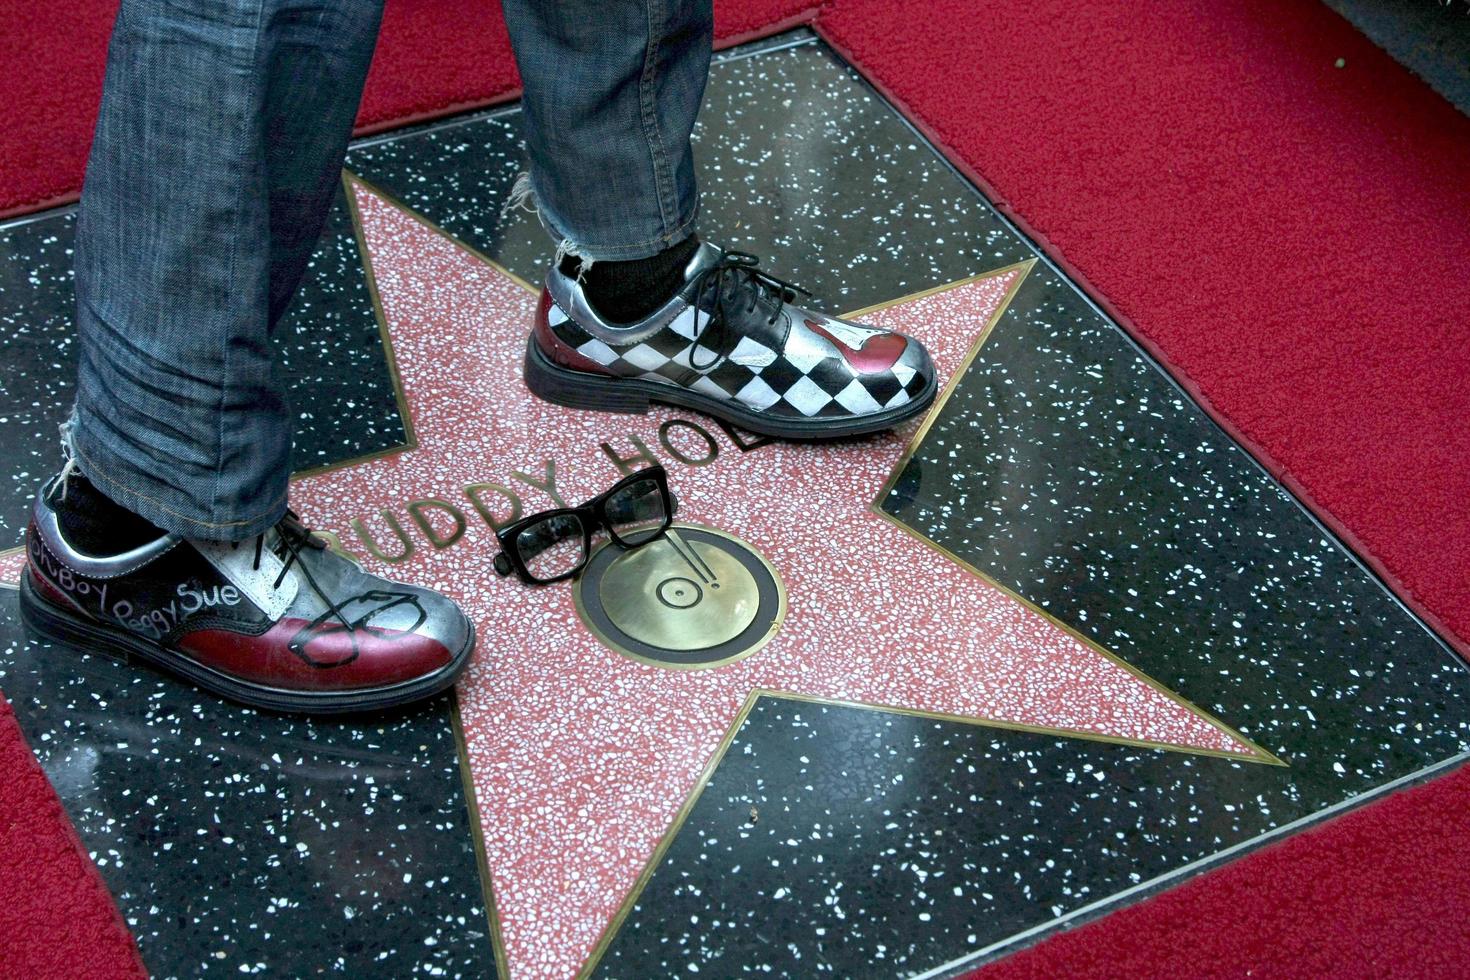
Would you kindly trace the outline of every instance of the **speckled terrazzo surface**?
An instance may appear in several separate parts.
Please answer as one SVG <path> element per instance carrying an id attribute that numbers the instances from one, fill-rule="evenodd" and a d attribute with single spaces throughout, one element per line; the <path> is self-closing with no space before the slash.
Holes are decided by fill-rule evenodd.
<path id="1" fill-rule="evenodd" d="M 599 976 L 908 976 L 936 968 L 1441 761 L 1470 747 L 1470 682 L 1462 667 L 1379 589 L 1054 271 L 1032 266 L 883 507 L 885 514 L 956 555 L 1288 763 L 1283 767 L 776 697 L 759 698 L 598 964 Z M 449 711 L 444 701 L 383 724 L 306 725 L 234 710 L 139 669 L 25 642 L 14 619 L 14 593 L 0 589 L 0 681 L 157 974 L 491 975 L 494 968 Z M 1036 253 L 845 67 L 819 44 L 777 42 L 718 59 L 698 136 L 706 237 L 751 250 L 840 312 L 1033 259 Z M 370 453 L 404 438 L 349 218 L 339 205 L 281 339 L 299 413 L 299 466 Z M 8 355 L 0 370 L 0 532 L 14 539 L 36 482 L 54 466 L 54 427 L 71 395 L 69 216 L 0 231 L 0 325 Z M 534 282 L 548 251 L 531 215 L 498 211 L 523 158 L 509 110 L 369 139 L 351 150 L 347 166 L 433 222 Z M 774 446 L 744 454 L 717 433 L 724 455 L 673 475 L 702 514 L 754 521 L 766 505 L 738 491 L 816 469 L 802 448 Z M 1009 656 L 995 656 L 979 716 L 1019 704 L 1062 727 L 1112 732 L 1106 696 L 1062 683 L 1042 706 L 1027 699 L 1058 665 L 1005 677 Z M 985 282 L 875 317 L 940 316 L 960 351 L 974 335 L 988 288 Z M 590 439 L 569 470 L 568 485 L 595 491 L 597 444 L 657 421 L 569 425 Z M 454 477 L 499 479 L 542 458 L 523 438 L 510 458 L 450 452 Z M 467 721 L 514 718 L 515 685 L 487 686 L 483 665 L 467 694 Z M 925 545 L 858 507 L 848 526 L 901 536 L 892 553 L 915 568 L 944 563 Z M 455 260 L 395 254 L 404 219 L 383 210 L 383 263 L 401 262 L 404 283 Z M 453 550 L 416 556 L 450 588 L 455 568 L 479 566 L 475 531 Z M 887 440 L 833 450 L 856 474 L 902 448 Z M 798 657 L 784 674 L 757 654 L 737 668 L 753 676 L 802 678 L 815 659 Z M 489 822 L 484 834 L 509 854 L 526 825 Z M 955 659 L 943 622 L 929 624 L 935 663 Z M 818 675 L 845 691 L 888 677 L 877 667 L 860 677 Z M 527 945 L 525 975 L 551 974 L 536 950 Z M 347 470 L 314 482 L 356 490 Z M 830 586 L 858 596 L 854 569 Z M 482 768 L 480 794 L 495 792 L 495 771 Z M 1184 705 L 1158 719 L 1198 720 Z M 573 718 L 555 703 L 531 715 Z M 654 677 L 651 690 L 683 691 Z"/>
<path id="2" fill-rule="evenodd" d="M 0 590 L 0 682 L 45 770 L 110 888 L 154 977 L 267 975 L 486 976 L 494 971 L 456 748 L 445 699 L 375 724 L 295 722 L 234 708 L 144 669 L 23 639 L 14 590 Z"/>
<path id="3" fill-rule="evenodd" d="M 778 698 L 760 699 L 599 968 L 598 976 L 636 978 L 690 972 L 718 976 L 911 976 L 1177 866 L 1182 855 L 1262 832 L 1281 816 L 1199 794 L 1204 783 L 1232 784 L 1260 768 L 1219 760 L 1105 745 Z"/>
<path id="4" fill-rule="evenodd" d="M 753 691 L 772 690 L 1093 738 L 1122 740 L 1270 765 L 1274 757 L 1236 733 L 892 525 L 867 507 L 903 454 L 905 432 L 831 445 L 771 442 L 742 453 L 718 425 L 668 409 L 622 418 L 570 410 L 531 398 L 502 396 L 520 387 L 519 365 L 493 355 L 520 342 L 536 295 L 362 184 L 355 194 L 366 244 L 419 438 L 414 450 L 306 479 L 297 485 L 297 503 L 315 526 L 334 531 L 368 566 L 441 589 L 460 602 L 487 643 L 459 685 L 470 771 L 477 792 L 505 957 L 514 976 L 555 978 L 575 974 L 591 961 L 664 836 Z M 491 574 L 492 538 L 472 503 L 471 488 L 495 488 L 490 506 L 502 515 L 512 498 L 526 511 L 590 496 L 618 478 L 620 454 L 646 455 L 670 468 L 688 519 L 733 534 L 770 563 L 786 585 L 786 615 L 751 655 L 708 670 L 672 670 L 635 660 L 598 640 L 562 589 L 533 589 Z M 880 322 L 909 330 L 932 351 L 941 374 L 954 373 L 972 337 L 993 320 L 1032 266 L 1022 263 L 879 311 Z M 439 545 L 414 529 L 414 501 L 433 501 L 440 523 Z M 667 624 L 675 630 L 690 625 L 675 612 Z"/>
<path id="5" fill-rule="evenodd" d="M 1291 762 L 1294 790 L 1317 803 L 1400 775 L 1466 744 L 1469 677 L 1461 660 L 1444 650 L 1189 403 L 1051 271 L 1037 268 L 948 400 L 882 508 L 939 545 L 1005 584 L 1160 681 L 1224 717 L 1250 719 L 1252 735 Z M 1302 781 L 1321 786 L 1313 795 Z"/>
<path id="6" fill-rule="evenodd" d="M 1064 280 L 1041 264 L 1027 278 L 882 505 L 884 512 L 1049 612 L 1176 692 L 1243 729 L 1289 763 L 1287 768 L 1249 766 L 982 730 L 947 722 L 888 716 L 878 725 L 861 709 L 761 700 L 601 963 L 603 976 L 642 976 L 690 962 L 719 975 L 758 971 L 800 976 L 817 973 L 905 975 L 942 966 L 1130 887 L 1460 753 L 1470 746 L 1470 681 L 1463 664 L 1423 630 Z"/>

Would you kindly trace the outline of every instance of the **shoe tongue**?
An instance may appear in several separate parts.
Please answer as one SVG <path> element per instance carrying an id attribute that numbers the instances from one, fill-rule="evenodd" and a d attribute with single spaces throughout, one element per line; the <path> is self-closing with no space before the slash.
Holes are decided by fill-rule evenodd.
<path id="1" fill-rule="evenodd" d="M 695 253 L 686 266 L 684 272 L 684 281 L 688 283 L 695 279 L 698 275 L 719 262 L 722 252 L 719 247 L 708 242 L 701 242 Z"/>
<path id="2" fill-rule="evenodd" d="M 272 621 L 280 619 L 295 599 L 299 585 L 294 572 L 288 572 L 282 577 L 283 560 L 275 554 L 271 539 L 267 537 L 258 563 L 255 557 L 255 540 L 235 544 L 214 542 L 190 541 L 191 546 L 221 574 Z"/>

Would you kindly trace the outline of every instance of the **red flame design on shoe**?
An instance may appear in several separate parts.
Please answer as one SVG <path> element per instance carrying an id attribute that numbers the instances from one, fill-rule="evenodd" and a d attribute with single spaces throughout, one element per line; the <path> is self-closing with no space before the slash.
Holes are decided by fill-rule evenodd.
<path id="1" fill-rule="evenodd" d="M 863 373 L 879 373 L 890 370 L 903 354 L 907 346 L 906 338 L 893 333 L 879 332 L 869 336 L 859 347 L 854 348 L 828 331 L 821 323 L 808 318 L 804 322 L 807 327 L 830 341 L 849 364 L 856 370 Z"/>

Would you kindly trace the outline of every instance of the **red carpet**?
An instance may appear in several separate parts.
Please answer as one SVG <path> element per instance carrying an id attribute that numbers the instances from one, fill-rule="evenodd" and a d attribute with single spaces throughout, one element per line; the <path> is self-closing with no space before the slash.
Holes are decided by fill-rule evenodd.
<path id="1" fill-rule="evenodd" d="M 1470 304 L 1470 123 L 1315 0 L 1116 4 L 1094 0 L 990 4 L 935 0 L 919 7 L 880 0 L 830 0 L 815 11 L 817 27 L 880 85 L 1188 386 L 1206 407 L 1465 653 L 1470 653 L 1470 371 L 1464 328 Z M 1418 975 L 1454 973 L 1470 954 L 1470 769 L 1375 805 L 1009 959 L 987 972 L 1035 975 Z M 110 3 L 0 0 L 0 17 L 28 30 L 0 47 L 0 213 L 75 193 L 96 104 Z M 499 16 L 494 3 L 466 9 L 454 0 L 393 0 L 359 122 L 370 127 L 509 96 L 517 85 L 502 33 L 479 27 Z M 720 5 L 719 35 L 727 41 L 790 23 L 810 5 L 795 0 Z M 104 934 L 112 913 L 87 902 L 95 879 L 76 877 L 44 894 L 34 889 L 39 923 L 50 908 L 90 909 L 92 934 Z M 68 830 L 55 807 L 21 811 L 54 839 Z M 26 751 L 13 728 L 0 726 L 0 756 Z M 7 955 L 16 956 L 9 921 L 0 917 Z M 7 836 L 0 857 L 22 867 Z"/>
<path id="2" fill-rule="evenodd" d="M 0 903 L 0 977 L 33 979 L 89 977 L 103 979 L 146 976 L 126 924 L 122 921 L 98 872 L 85 853 L 42 770 L 27 745 L 9 705 L 0 698 L 0 877 L 5 893 Z"/>
<path id="3" fill-rule="evenodd" d="M 72 201 L 80 189 L 101 91 L 107 41 L 119 0 L 44 0 L 0 0 L 0 24 L 8 25 L 0 51 L 0 218 Z M 387 0 L 382 31 L 358 118 L 359 132 L 370 132 L 445 113 L 481 106 L 516 96 L 520 88 L 497 0 Z M 805 0 L 744 0 L 717 3 L 716 35 L 722 47 L 807 20 L 816 3 Z"/>

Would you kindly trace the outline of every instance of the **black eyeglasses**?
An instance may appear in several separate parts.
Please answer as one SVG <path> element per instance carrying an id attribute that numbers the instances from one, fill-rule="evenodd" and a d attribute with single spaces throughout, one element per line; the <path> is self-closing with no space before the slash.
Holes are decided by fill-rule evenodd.
<path id="1" fill-rule="evenodd" d="M 502 551 L 494 558 L 494 568 L 502 578 L 514 573 L 530 584 L 549 584 L 576 576 L 589 560 L 594 532 L 605 528 L 615 543 L 624 548 L 636 548 L 659 538 L 669 529 L 676 504 L 668 488 L 666 471 L 660 464 L 630 474 L 604 493 L 579 507 L 548 510 L 522 518 L 496 531 Z"/>

